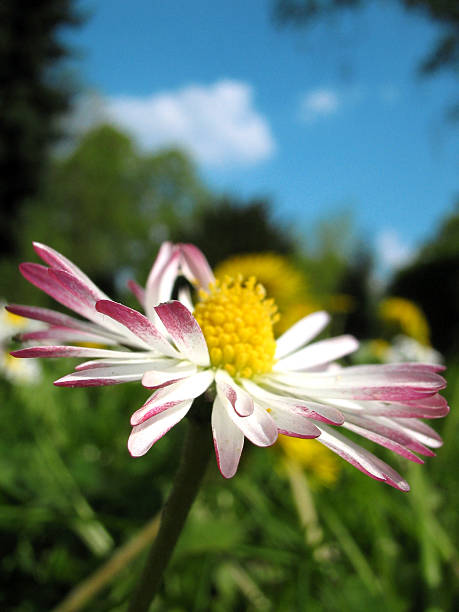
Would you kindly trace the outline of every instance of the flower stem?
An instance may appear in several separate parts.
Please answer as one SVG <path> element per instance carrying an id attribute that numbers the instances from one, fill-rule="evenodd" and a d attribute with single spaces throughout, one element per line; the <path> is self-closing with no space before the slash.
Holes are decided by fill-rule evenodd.
<path id="1" fill-rule="evenodd" d="M 170 559 L 191 507 L 197 494 L 211 454 L 212 443 L 208 419 L 207 422 L 190 418 L 187 435 L 184 445 L 181 460 L 170 495 L 163 509 L 159 531 L 151 549 L 136 591 L 130 604 L 129 612 L 147 612 L 160 584 L 163 573 Z"/>

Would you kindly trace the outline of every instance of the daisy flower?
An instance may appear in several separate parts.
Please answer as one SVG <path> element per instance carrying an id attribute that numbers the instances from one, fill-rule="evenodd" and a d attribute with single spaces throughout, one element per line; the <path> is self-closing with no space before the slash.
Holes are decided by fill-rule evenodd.
<path id="1" fill-rule="evenodd" d="M 0 299 L 0 376 L 2 376 L 12 383 L 21 384 L 34 384 L 39 381 L 41 372 L 38 362 L 28 361 L 19 361 L 13 358 L 9 353 L 11 339 L 18 333 L 26 331 L 32 331 L 32 329 L 41 327 L 39 323 L 35 325 L 29 320 L 9 312 L 5 310 L 6 302 Z"/>
<path id="2" fill-rule="evenodd" d="M 335 362 L 358 348 L 357 340 L 347 335 L 311 342 L 326 326 L 329 320 L 327 313 L 320 311 L 306 316 L 276 340 L 272 331 L 278 317 L 274 301 L 266 297 L 264 288 L 252 277 L 245 280 L 241 277 L 216 280 L 203 254 L 193 245 L 165 243 L 160 250 L 144 289 L 132 281 L 129 285 L 144 307 L 146 315 L 111 300 L 96 287 L 82 271 L 59 253 L 41 244 L 35 244 L 35 250 L 48 266 L 29 263 L 21 264 L 21 272 L 29 281 L 84 318 L 76 318 L 46 309 L 15 305 L 7 307 L 10 312 L 44 321 L 50 325 L 46 331 L 23 335 L 23 340 L 60 341 L 58 345 L 29 347 L 12 353 L 17 357 L 89 357 L 72 372 L 54 383 L 59 386 L 96 386 L 138 380 L 154 391 L 145 404 L 132 415 L 128 448 L 133 456 L 141 456 L 189 412 L 195 399 L 205 392 L 212 401 L 211 425 L 218 465 L 223 477 L 230 478 L 236 473 L 245 438 L 259 446 L 271 446 L 280 434 L 300 438 L 314 438 L 369 476 L 403 491 L 410 490 L 407 482 L 394 470 L 374 455 L 341 433 L 348 430 L 390 449 L 405 458 L 422 463 L 417 454 L 433 456 L 431 449 L 442 445 L 439 435 L 419 418 L 439 418 L 448 412 L 446 401 L 437 392 L 446 386 L 438 365 L 407 364 L 342 367 Z M 198 290 L 196 305 L 192 303 L 189 292 L 181 290 L 178 300 L 169 301 L 178 275 L 184 275 Z M 68 342 L 95 342 L 110 345 L 111 349 L 68 346 Z"/>

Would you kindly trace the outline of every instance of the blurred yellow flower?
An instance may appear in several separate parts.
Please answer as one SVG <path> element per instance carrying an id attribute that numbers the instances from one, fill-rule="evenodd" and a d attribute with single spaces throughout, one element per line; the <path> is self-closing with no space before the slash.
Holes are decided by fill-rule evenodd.
<path id="1" fill-rule="evenodd" d="M 222 279 L 226 276 L 236 278 L 239 273 L 245 278 L 253 276 L 264 286 L 268 295 L 273 298 L 279 307 L 299 298 L 304 292 L 306 281 L 302 273 L 297 270 L 285 256 L 267 252 L 238 255 L 229 258 L 217 266 L 214 272 L 217 279 Z"/>
<path id="2" fill-rule="evenodd" d="M 429 337 L 430 337 L 429 325 L 425 316 L 421 309 L 411 301 L 404 298 L 396 297 L 391 297 L 382 301 L 379 306 L 379 316 L 386 325 L 395 330 L 395 334 L 401 333 L 414 339 L 424 345 L 430 345 Z"/>
<path id="3" fill-rule="evenodd" d="M 287 257 L 273 253 L 268 252 L 237 255 L 229 258 L 217 266 L 214 272 L 217 279 L 221 280 L 228 276 L 235 278 L 241 274 L 244 278 L 254 275 L 264 287 L 268 295 L 273 298 L 278 307 L 280 319 L 274 326 L 275 335 L 278 336 L 288 329 L 296 322 L 305 316 L 320 309 L 321 305 L 309 294 L 309 284 L 304 274 L 292 265 Z"/>
<path id="4" fill-rule="evenodd" d="M 276 324 L 274 328 L 276 337 L 278 337 L 290 328 L 295 323 L 304 317 L 312 313 L 321 309 L 321 307 L 316 301 L 311 298 L 310 300 L 302 300 L 301 302 L 297 302 L 285 305 L 282 311 L 279 307 L 280 315 L 280 319 Z"/>
<path id="5" fill-rule="evenodd" d="M 39 381 L 41 376 L 41 372 L 39 364 L 30 360 L 20 360 L 11 356 L 3 346 L 0 349 L 0 376 L 5 377 L 10 383 L 19 384 L 23 383 L 28 384 L 33 384 Z"/>
<path id="6" fill-rule="evenodd" d="M 16 334 L 30 327 L 30 321 L 23 317 L 9 312 L 5 309 L 6 303 L 0 300 L 0 340 L 3 341 L 10 338 Z"/>
<path id="7" fill-rule="evenodd" d="M 281 448 L 285 455 L 287 460 L 294 462 L 301 467 L 318 483 L 326 486 L 330 486 L 334 484 L 338 477 L 340 469 L 340 464 L 337 458 L 330 450 L 314 440 L 309 440 L 291 437 L 283 435 L 279 435 L 276 447 Z"/>
<path id="8" fill-rule="evenodd" d="M 327 311 L 335 313 L 347 313 L 352 311 L 355 307 L 355 298 L 349 295 L 345 294 L 336 294 L 328 296 L 327 303 L 323 305 Z"/>
<path id="9" fill-rule="evenodd" d="M 21 332 L 31 331 L 42 325 L 26 318 L 9 312 L 5 309 L 6 303 L 0 299 L 0 376 L 13 383 L 19 384 L 26 383 L 32 384 L 38 381 L 40 377 L 41 370 L 38 363 L 34 363 L 29 360 L 20 360 L 13 357 L 9 354 L 9 345 L 12 338 L 17 334 Z"/>
<path id="10" fill-rule="evenodd" d="M 382 362 L 384 362 L 388 351 L 390 348 L 390 343 L 383 339 L 378 338 L 368 341 L 368 348 L 373 356 Z"/>

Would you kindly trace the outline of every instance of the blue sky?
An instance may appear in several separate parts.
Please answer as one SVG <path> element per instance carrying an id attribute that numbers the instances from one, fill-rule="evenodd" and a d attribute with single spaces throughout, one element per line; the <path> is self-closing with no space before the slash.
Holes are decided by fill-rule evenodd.
<path id="1" fill-rule="evenodd" d="M 451 210 L 458 191 L 457 168 L 458 153 L 457 128 L 444 120 L 446 106 L 453 102 L 457 87 L 449 73 L 424 81 L 416 77 L 416 66 L 438 34 L 437 28 L 420 17 L 399 8 L 397 2 L 371 3 L 368 9 L 303 30 L 276 27 L 271 17 L 271 0 L 219 1 L 85 0 L 78 5 L 89 15 L 86 24 L 64 36 L 78 54 L 72 62 L 84 89 L 99 94 L 96 113 L 93 106 L 81 104 L 77 120 L 84 126 L 88 115 L 108 118 L 129 130 L 147 150 L 174 142 L 186 147 L 194 154 L 205 181 L 218 192 L 232 193 L 244 198 L 268 196 L 276 216 L 289 222 L 308 238 L 318 220 L 332 218 L 339 211 L 352 210 L 357 232 L 380 254 L 382 267 L 397 264 L 433 232 L 443 217 Z"/>

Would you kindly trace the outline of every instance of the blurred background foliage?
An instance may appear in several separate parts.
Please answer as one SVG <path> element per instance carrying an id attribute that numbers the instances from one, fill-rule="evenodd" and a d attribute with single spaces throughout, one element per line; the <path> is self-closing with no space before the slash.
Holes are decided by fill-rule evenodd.
<path id="1" fill-rule="evenodd" d="M 127 135 L 106 124 L 56 149 L 59 119 L 71 103 L 73 83 L 62 76 L 60 60 L 68 53 L 55 36 L 60 27 L 81 22 L 69 0 L 50 0 L 25 8 L 12 0 L 0 3 L 1 117 L 1 179 L 0 296 L 9 301 L 48 305 L 47 297 L 18 277 L 17 263 L 34 258 L 31 240 L 45 241 L 74 261 L 115 299 L 128 300 L 124 283 L 131 277 L 143 284 L 162 240 L 191 241 L 202 248 L 219 274 L 244 272 L 251 267 L 277 300 L 286 326 L 319 307 L 335 313 L 331 333 L 351 332 L 364 340 L 365 361 L 384 362 L 395 337 L 406 336 L 425 349 L 437 348 L 448 365 L 448 397 L 453 408 L 459 403 L 459 203 L 410 264 L 383 284 L 375 282 L 373 255 L 354 232 L 351 215 L 345 213 L 306 231 L 278 222 L 275 203 L 260 199 L 241 201 L 229 194 L 213 193 L 190 158 L 178 149 L 144 154 Z M 458 415 L 456 410 L 437 427 L 446 441 L 437 458 L 421 468 L 378 449 L 378 453 L 408 475 L 413 490 L 407 496 L 374 482 L 330 456 L 318 457 L 316 445 L 305 442 L 300 451 L 282 442 L 269 451 L 247 445 L 237 478 L 223 482 L 213 461 L 167 576 L 154 611 L 305 610 L 445 611 L 458 609 L 457 508 L 459 504 L 457 461 Z M 48 610 L 124 610 L 157 524 L 156 519 L 174 475 L 185 424 L 178 425 L 144 458 L 132 460 L 126 450 L 130 414 L 148 395 L 138 384 L 103 389 L 58 389 L 50 382 L 71 370 L 72 362 L 43 363 L 41 375 L 18 371 L 8 355 L 16 321 L 1 320 L 0 398 L 3 414 L 0 448 L 0 609 L 21 612 Z M 457 3 L 406 2 L 406 6 L 430 11 L 449 30 L 425 62 L 431 69 L 457 61 Z M 291 2 L 277 1 L 279 18 L 300 20 L 330 7 L 352 6 L 359 2 Z"/>
<path id="2" fill-rule="evenodd" d="M 419 74 L 425 77 L 435 75 L 442 71 L 450 71 L 457 73 L 459 66 L 459 9 L 457 0 L 393 0 L 394 3 L 399 4 L 409 13 L 426 16 L 440 27 L 440 34 L 431 45 L 417 67 Z M 320 20 L 328 20 L 354 12 L 370 4 L 373 0 L 273 0 L 273 17 L 276 23 L 283 28 L 288 26 L 306 29 L 312 27 L 314 23 Z M 448 107 L 446 116 L 455 121 L 459 120 L 459 100 L 455 100 Z"/>

